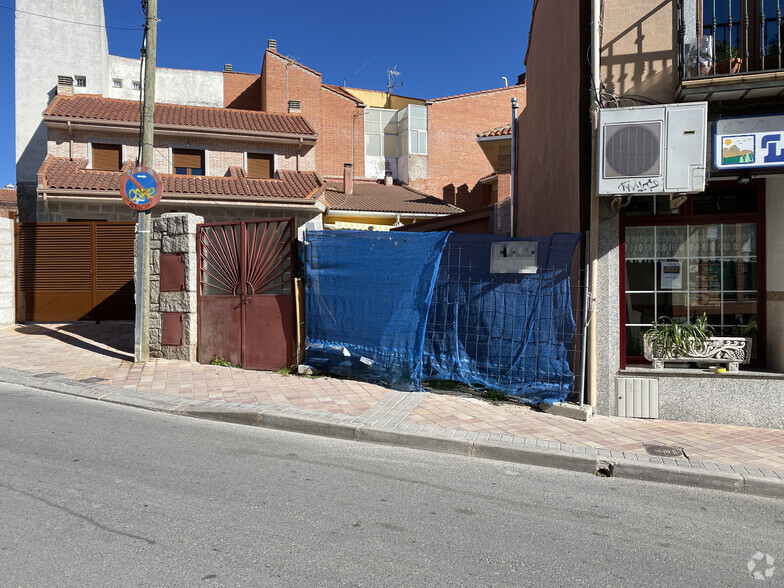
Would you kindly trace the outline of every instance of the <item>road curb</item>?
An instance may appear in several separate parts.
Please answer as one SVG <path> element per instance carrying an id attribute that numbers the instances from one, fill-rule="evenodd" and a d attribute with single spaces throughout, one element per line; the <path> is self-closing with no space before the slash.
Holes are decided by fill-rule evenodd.
<path id="1" fill-rule="evenodd" d="M 470 456 L 472 451 L 472 443 L 467 440 L 422 433 L 408 432 L 400 430 L 364 426 L 358 428 L 357 441 L 418 449 L 466 456 Z"/>
<path id="2" fill-rule="evenodd" d="M 83 398 L 182 416 L 333 438 L 423 450 L 614 477 L 710 489 L 784 500 L 784 479 L 754 475 L 732 471 L 708 470 L 701 464 L 683 465 L 656 463 L 628 458 L 608 457 L 610 452 L 599 452 L 591 448 L 568 446 L 558 449 L 528 445 L 533 440 L 520 438 L 506 443 L 481 439 L 454 437 L 464 431 L 446 430 L 442 433 L 428 433 L 370 426 L 287 412 L 287 407 L 262 409 L 256 406 L 216 406 L 212 403 L 181 399 L 117 388 L 97 383 L 87 383 L 55 377 L 45 378 L 8 368 L 0 368 L 0 381 Z"/>
<path id="3" fill-rule="evenodd" d="M 597 469 L 597 457 L 593 456 L 549 449 L 506 444 L 488 441 L 474 441 L 472 455 L 479 458 L 511 462 L 594 474 Z"/>
<path id="4" fill-rule="evenodd" d="M 691 486 L 738 493 L 744 493 L 744 479 L 740 474 L 729 472 L 713 472 L 703 469 L 698 469 L 651 463 L 642 463 L 629 460 L 609 461 L 611 468 L 611 476 L 614 477 L 687 486 Z"/>

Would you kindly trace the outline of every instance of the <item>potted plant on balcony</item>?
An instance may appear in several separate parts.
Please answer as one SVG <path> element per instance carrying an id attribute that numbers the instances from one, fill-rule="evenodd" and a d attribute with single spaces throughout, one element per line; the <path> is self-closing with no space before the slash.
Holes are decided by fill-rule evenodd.
<path id="1" fill-rule="evenodd" d="M 740 48 L 721 43 L 716 43 L 716 57 L 713 68 L 715 74 L 739 73 L 742 69 L 743 59 L 741 56 Z"/>
<path id="2" fill-rule="evenodd" d="M 645 333 L 643 338 L 645 358 L 653 363 L 654 369 L 664 369 L 664 362 L 683 363 L 697 362 L 701 363 L 727 364 L 729 372 L 738 371 L 740 363 L 748 363 L 750 359 L 751 339 L 743 336 L 729 337 L 718 337 L 713 335 L 713 329 L 707 323 L 707 317 L 704 312 L 701 317 L 697 317 L 694 322 L 677 322 L 669 317 L 662 317 L 649 329 Z"/>

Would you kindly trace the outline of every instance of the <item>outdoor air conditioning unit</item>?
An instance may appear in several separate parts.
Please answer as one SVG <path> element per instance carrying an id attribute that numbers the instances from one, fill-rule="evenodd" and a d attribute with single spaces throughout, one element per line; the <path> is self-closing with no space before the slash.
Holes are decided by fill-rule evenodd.
<path id="1" fill-rule="evenodd" d="M 707 102 L 601 109 L 599 113 L 597 194 L 602 195 L 698 193 L 704 190 L 706 178 L 707 128 Z"/>

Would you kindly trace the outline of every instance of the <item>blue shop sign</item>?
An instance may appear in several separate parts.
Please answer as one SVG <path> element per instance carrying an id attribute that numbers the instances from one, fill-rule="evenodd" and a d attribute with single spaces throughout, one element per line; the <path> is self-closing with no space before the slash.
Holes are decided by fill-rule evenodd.
<path id="1" fill-rule="evenodd" d="M 756 169 L 784 167 L 784 114 L 725 118 L 718 118 L 714 123 L 714 155 L 713 162 L 716 169 L 721 170 Z"/>

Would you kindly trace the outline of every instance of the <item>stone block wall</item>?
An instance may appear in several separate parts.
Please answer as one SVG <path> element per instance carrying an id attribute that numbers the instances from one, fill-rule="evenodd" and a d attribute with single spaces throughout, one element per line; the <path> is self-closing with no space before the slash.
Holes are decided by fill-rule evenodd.
<path id="1" fill-rule="evenodd" d="M 205 221 L 202 217 L 187 213 L 163 213 L 161 217 L 152 219 L 150 242 L 150 357 L 197 361 L 197 267 L 196 226 Z M 183 254 L 185 269 L 185 289 L 181 291 L 161 291 L 161 265 L 160 260 L 162 254 Z M 162 345 L 163 328 L 163 313 L 183 313 L 183 333 L 182 346 Z"/>
<path id="2" fill-rule="evenodd" d="M 0 328 L 15 324 L 15 284 L 14 235 L 14 220 L 0 217 Z"/>

